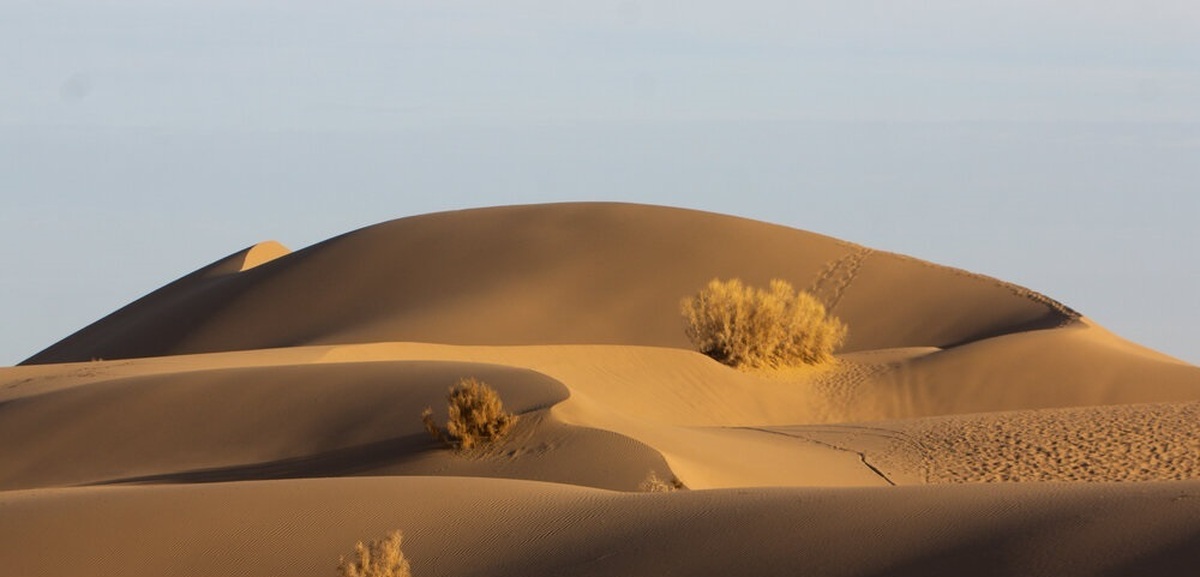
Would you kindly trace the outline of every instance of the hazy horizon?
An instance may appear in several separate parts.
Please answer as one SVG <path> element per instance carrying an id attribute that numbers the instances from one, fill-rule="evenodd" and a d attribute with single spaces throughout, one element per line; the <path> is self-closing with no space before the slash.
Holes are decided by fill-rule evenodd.
<path id="1" fill-rule="evenodd" d="M 757 218 L 998 277 L 1055 297 L 1125 337 L 1194 363 L 1200 361 L 1200 310 L 1188 305 L 1200 289 L 1196 256 L 1200 136 L 1200 8 L 1185 2 L 1054 3 L 863 3 L 829 6 L 805 2 L 696 3 L 682 9 L 663 2 L 600 2 L 582 8 L 532 0 L 501 7 L 482 2 L 344 3 L 332 8 L 316 2 L 75 2 L 13 2 L 0 19 L 1 70 L 8 81 L 0 87 L 0 252 L 11 271 L 0 284 L 0 364 L 14 364 L 151 290 L 233 251 L 272 238 L 295 250 L 361 226 L 432 211 L 531 202 L 611 200 L 680 206 Z"/>

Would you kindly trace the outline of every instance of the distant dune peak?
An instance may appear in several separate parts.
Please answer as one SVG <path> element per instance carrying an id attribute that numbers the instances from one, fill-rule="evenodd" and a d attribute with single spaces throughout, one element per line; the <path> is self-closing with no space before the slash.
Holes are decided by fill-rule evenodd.
<path id="1" fill-rule="evenodd" d="M 193 273 L 201 277 L 207 278 L 238 273 L 252 269 L 291 253 L 291 251 L 277 241 L 271 240 L 258 243 L 219 260 Z"/>
<path id="2" fill-rule="evenodd" d="M 245 251 L 243 260 L 238 272 L 242 272 L 254 268 L 288 254 L 292 252 L 278 241 L 270 240 L 256 244 Z"/>

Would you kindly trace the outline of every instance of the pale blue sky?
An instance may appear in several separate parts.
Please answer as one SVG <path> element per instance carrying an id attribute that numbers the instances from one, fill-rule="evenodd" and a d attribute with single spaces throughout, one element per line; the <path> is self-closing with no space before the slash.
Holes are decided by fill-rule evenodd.
<path id="1" fill-rule="evenodd" d="M 296 249 L 363 225 L 436 210 L 541 201 L 620 200 L 691 207 L 763 219 L 1004 278 L 1056 297 L 1127 337 L 1193 362 L 1200 362 L 1200 263 L 1195 223 L 1200 213 L 1200 3 L 1177 1 L 668 2 L 646 1 L 384 1 L 0 0 L 0 256 L 8 273 L 0 278 L 0 364 L 13 364 L 118 307 L 214 259 L 269 237 Z"/>

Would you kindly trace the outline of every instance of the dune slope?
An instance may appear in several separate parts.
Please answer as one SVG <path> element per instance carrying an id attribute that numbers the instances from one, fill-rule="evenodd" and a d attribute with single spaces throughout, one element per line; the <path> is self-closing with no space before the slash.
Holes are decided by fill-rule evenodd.
<path id="1" fill-rule="evenodd" d="M 658 452 L 622 436 L 607 431 L 568 426 L 546 411 L 570 394 L 559 382 L 529 370 L 469 362 L 401 361 L 344 364 L 331 363 L 193 370 L 101 379 L 86 385 L 39 391 L 35 389 L 0 403 L 0 433 L 10 445 L 0 463 L 0 490 L 89 484 L 210 482 L 260 479 L 363 475 L 462 475 L 515 477 L 634 491 L 651 471 L 670 471 Z M 455 457 L 426 433 L 418 415 L 423 407 L 433 407 L 439 421 L 446 422 L 446 390 L 464 376 L 478 377 L 493 386 L 520 419 L 509 443 L 495 451 Z"/>
<path id="2" fill-rule="evenodd" d="M 679 300 L 714 278 L 738 277 L 758 285 L 778 277 L 818 292 L 853 329 L 846 350 L 910 346 L 947 346 L 1024 329 L 1057 326 L 1072 319 L 1075 313 L 1031 291 L 992 279 L 858 246 L 816 234 L 750 220 L 683 209 L 606 203 L 579 203 L 479 209 L 406 218 L 364 228 L 233 274 L 192 274 L 153 293 L 31 357 L 26 363 L 62 362 L 320 344 L 403 341 L 461 344 L 540 344 L 585 343 L 686 346 L 677 311 Z M 216 263 L 201 271 L 228 268 Z"/>
<path id="3" fill-rule="evenodd" d="M 550 575 L 656 577 L 669 574 L 713 577 L 734 574 L 770 576 L 814 575 L 880 577 L 1051 575 L 1063 577 L 1088 576 L 1189 575 L 1200 560 L 1194 538 L 1200 531 L 1200 486 L 1196 483 L 1069 486 L 1060 484 L 974 485 L 877 489 L 751 489 L 676 493 L 665 495 L 616 493 L 558 485 L 486 479 L 389 477 L 381 478 L 297 480 L 139 488 L 98 488 L 0 493 L 0 542 L 8 571 L 22 575 L 333 575 L 337 556 L 348 552 L 355 541 L 394 529 L 406 531 L 405 550 L 416 576 L 487 576 Z M 51 534 L 60 548 L 51 554 L 43 548 Z"/>

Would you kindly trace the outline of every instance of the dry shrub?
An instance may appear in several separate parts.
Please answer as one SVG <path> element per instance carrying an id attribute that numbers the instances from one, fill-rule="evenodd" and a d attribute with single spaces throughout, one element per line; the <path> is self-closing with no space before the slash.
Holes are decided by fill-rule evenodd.
<path id="1" fill-rule="evenodd" d="M 847 333 L 846 325 L 828 313 L 822 303 L 809 293 L 795 290 L 788 282 L 773 279 L 767 290 L 747 286 L 737 279 L 726 281 L 714 279 L 696 295 L 682 300 L 681 311 L 687 323 L 687 336 L 700 352 L 730 366 L 753 368 L 774 368 L 821 364 L 833 360 L 833 351 L 843 343 Z"/>
<path id="2" fill-rule="evenodd" d="M 648 492 L 655 493 L 676 491 L 684 488 L 683 484 L 677 477 L 673 477 L 669 480 L 663 479 L 658 476 L 656 472 L 652 470 L 647 478 L 639 484 L 639 490 L 643 492 Z"/>
<path id="3" fill-rule="evenodd" d="M 432 409 L 428 408 L 422 413 L 422 420 L 426 429 L 435 439 L 446 443 L 459 450 L 467 450 L 476 446 L 494 443 L 506 436 L 517 420 L 517 416 L 504 410 L 503 404 L 496 391 L 484 383 L 472 377 L 459 380 L 457 386 L 451 388 L 448 397 L 448 413 L 449 419 L 445 430 L 441 429 L 432 418 Z"/>
<path id="4" fill-rule="evenodd" d="M 383 539 L 371 541 L 369 545 L 364 545 L 361 541 L 356 544 L 354 552 L 349 559 L 345 556 L 340 557 L 338 568 L 340 577 L 411 577 L 409 563 L 400 548 L 402 540 L 402 534 L 399 530 L 388 533 Z"/>

